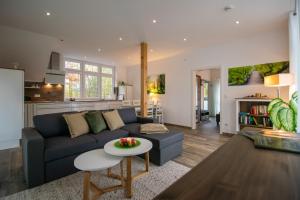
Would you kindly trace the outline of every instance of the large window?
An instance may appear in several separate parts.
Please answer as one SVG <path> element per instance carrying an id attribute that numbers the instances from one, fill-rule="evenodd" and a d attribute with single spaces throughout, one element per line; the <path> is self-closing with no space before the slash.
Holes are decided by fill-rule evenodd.
<path id="1" fill-rule="evenodd" d="M 67 99 L 71 98 L 88 99 L 112 99 L 113 95 L 113 91 L 114 81 L 115 72 L 114 67 L 80 61 L 67 59 L 65 61 L 65 69 L 66 73 L 65 82 L 65 98 Z"/>

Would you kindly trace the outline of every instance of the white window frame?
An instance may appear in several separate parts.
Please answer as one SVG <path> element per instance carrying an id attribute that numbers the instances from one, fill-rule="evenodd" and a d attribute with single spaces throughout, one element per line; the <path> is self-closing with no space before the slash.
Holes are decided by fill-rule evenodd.
<path id="1" fill-rule="evenodd" d="M 75 99 L 84 100 L 105 100 L 102 96 L 102 77 L 111 77 L 112 79 L 112 93 L 114 92 L 115 82 L 115 76 L 116 69 L 115 71 L 115 66 L 106 65 L 104 64 L 87 61 L 77 60 L 78 59 L 65 58 L 64 61 L 64 69 L 66 73 L 75 73 L 80 74 L 80 97 Z M 98 87 L 97 91 L 98 97 L 86 97 L 85 84 L 85 75 L 96 75 L 98 80 Z M 79 63 L 80 65 L 80 70 L 70 69 L 65 67 L 65 63 L 66 61 Z M 96 66 L 98 67 L 98 72 L 93 72 L 85 71 L 84 69 L 86 64 Z M 112 70 L 112 74 L 110 74 L 102 73 L 102 68 L 111 68 Z M 65 100 L 69 100 L 66 98 L 65 96 Z"/>

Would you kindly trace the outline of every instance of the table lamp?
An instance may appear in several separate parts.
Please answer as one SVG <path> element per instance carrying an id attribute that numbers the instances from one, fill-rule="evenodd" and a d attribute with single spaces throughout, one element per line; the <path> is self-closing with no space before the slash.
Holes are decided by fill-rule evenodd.
<path id="1" fill-rule="evenodd" d="M 278 74 L 267 76 L 264 77 L 264 85 L 267 87 L 277 87 L 277 96 L 279 99 L 280 95 L 280 87 L 285 86 L 289 86 L 293 84 L 294 80 L 293 75 L 288 73 L 280 73 L 282 74 Z"/>

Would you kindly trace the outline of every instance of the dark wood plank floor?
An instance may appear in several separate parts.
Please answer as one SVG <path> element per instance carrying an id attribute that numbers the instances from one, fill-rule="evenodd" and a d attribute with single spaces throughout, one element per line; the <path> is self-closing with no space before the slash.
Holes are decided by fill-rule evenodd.
<path id="1" fill-rule="evenodd" d="M 173 160 L 191 168 L 195 166 L 225 143 L 230 140 L 232 134 L 219 134 L 220 130 L 215 121 L 215 118 L 211 118 L 211 121 L 202 122 L 197 125 L 197 129 L 193 130 L 189 128 L 178 127 L 176 126 L 170 126 L 183 131 L 184 135 L 183 152 L 181 156 Z"/>
<path id="2" fill-rule="evenodd" d="M 202 123 L 196 130 L 175 126 L 169 126 L 180 130 L 184 132 L 184 138 L 183 151 L 182 155 L 173 161 L 180 163 L 189 167 L 193 167 L 196 165 L 221 146 L 229 140 L 231 136 L 223 135 L 219 135 L 219 129 L 212 118 L 211 122 Z M 0 198 L 26 189 L 23 177 L 22 158 L 21 152 L 19 148 L 15 149 L 4 150 L 0 151 Z"/>

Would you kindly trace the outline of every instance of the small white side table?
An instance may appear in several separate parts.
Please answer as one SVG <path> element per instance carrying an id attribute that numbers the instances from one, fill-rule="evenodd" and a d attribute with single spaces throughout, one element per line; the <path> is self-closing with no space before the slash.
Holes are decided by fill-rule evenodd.
<path id="1" fill-rule="evenodd" d="M 149 171 L 149 152 L 152 148 L 152 142 L 146 139 L 140 138 L 134 138 L 142 143 L 138 146 L 133 148 L 124 149 L 118 148 L 114 145 L 119 139 L 114 140 L 109 142 L 105 144 L 104 149 L 105 152 L 112 155 L 117 156 L 126 157 L 127 165 L 126 188 L 125 186 L 126 193 L 126 197 L 131 199 L 132 195 L 132 184 L 133 180 L 143 175 Z M 131 167 L 132 157 L 141 154 L 145 154 L 145 171 L 142 172 L 136 175 L 132 176 L 132 169 Z M 115 175 L 108 172 L 109 177 L 119 178 L 119 177 Z"/>
<path id="2" fill-rule="evenodd" d="M 105 153 L 103 149 L 97 149 L 95 150 L 89 151 L 82 154 L 77 157 L 74 161 L 74 166 L 78 169 L 84 171 L 83 194 L 83 199 L 85 200 L 89 200 L 90 195 L 90 191 L 94 192 L 95 193 L 92 199 L 96 199 L 100 196 L 106 192 L 108 192 L 123 188 L 124 188 L 123 169 L 123 165 L 122 161 L 123 157 L 110 155 L 110 154 Z M 93 171 L 97 171 L 106 169 L 110 170 L 111 167 L 115 166 L 120 163 L 121 174 L 120 175 L 121 184 L 104 188 L 100 188 L 93 183 L 90 179 L 91 173 Z"/>

